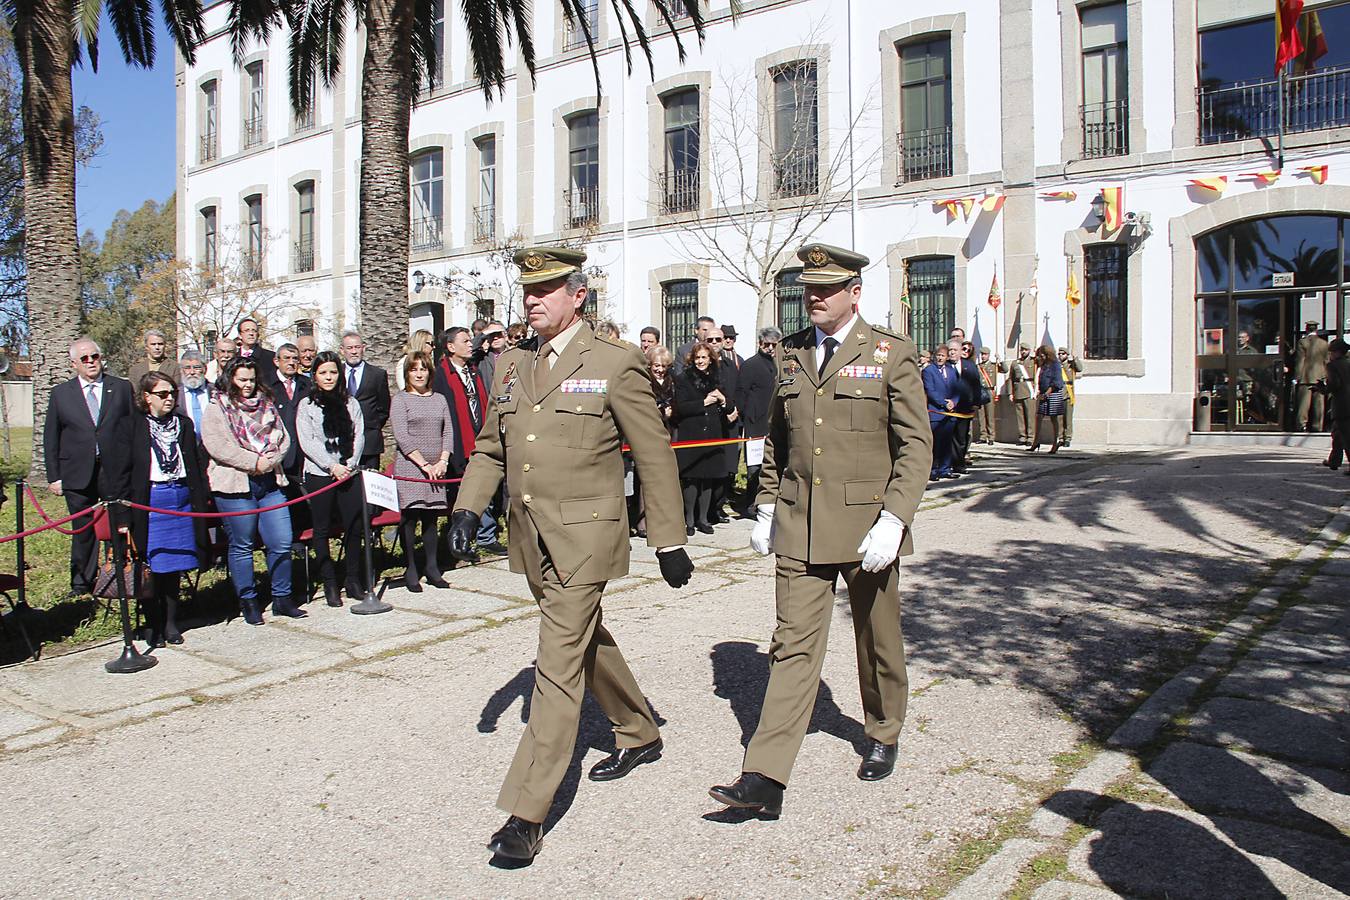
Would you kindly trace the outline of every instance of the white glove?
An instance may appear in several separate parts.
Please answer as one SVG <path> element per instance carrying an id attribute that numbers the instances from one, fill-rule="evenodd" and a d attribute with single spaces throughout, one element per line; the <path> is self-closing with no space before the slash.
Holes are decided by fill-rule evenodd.
<path id="1" fill-rule="evenodd" d="M 757 553 L 763 556 L 769 555 L 772 551 L 775 506 L 771 504 L 757 506 L 757 520 L 751 535 L 750 546 Z"/>
<path id="2" fill-rule="evenodd" d="M 857 551 L 863 554 L 861 566 L 864 571 L 871 573 L 879 572 L 894 562 L 898 554 L 905 527 L 901 521 L 892 514 L 883 510 L 875 523 L 864 538 Z"/>

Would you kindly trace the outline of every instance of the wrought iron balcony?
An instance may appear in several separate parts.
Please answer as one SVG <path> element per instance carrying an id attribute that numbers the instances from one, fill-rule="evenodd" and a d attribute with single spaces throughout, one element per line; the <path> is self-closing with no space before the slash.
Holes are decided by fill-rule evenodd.
<path id="1" fill-rule="evenodd" d="M 939 128 L 923 129 L 897 134 L 897 151 L 899 160 L 897 184 L 934 178 L 947 177 L 953 175 L 952 127 L 947 126 Z"/>
<path id="2" fill-rule="evenodd" d="M 1241 83 L 1221 88 L 1202 86 L 1198 92 L 1199 122 L 1199 139 L 1202 145 L 1277 135 L 1279 128 L 1280 83 L 1277 79 Z M 1304 132 L 1350 125 L 1350 66 L 1287 77 L 1284 94 L 1287 133 Z"/>
<path id="3" fill-rule="evenodd" d="M 299 133 L 305 132 L 315 128 L 316 122 L 315 112 L 313 104 L 310 104 L 294 116 L 294 132 Z"/>
<path id="4" fill-rule="evenodd" d="M 808 154 L 796 152 L 791 152 L 774 161 L 774 192 L 776 197 L 782 198 L 803 196 L 816 193 L 819 188 L 819 172 L 818 159 L 814 153 Z"/>
<path id="5" fill-rule="evenodd" d="M 489 243 L 496 237 L 495 204 L 488 204 L 479 206 L 474 209 L 474 239 L 476 243 Z"/>
<path id="6" fill-rule="evenodd" d="M 1099 158 L 1125 155 L 1129 152 L 1128 135 L 1128 99 L 1083 105 L 1080 109 L 1080 119 L 1082 127 L 1084 158 Z"/>
<path id="7" fill-rule="evenodd" d="M 213 161 L 218 158 L 218 136 L 216 131 L 212 130 L 204 133 L 200 136 L 199 143 L 199 163 L 205 163 Z"/>
<path id="8" fill-rule="evenodd" d="M 410 223 L 410 250 L 414 252 L 422 252 L 443 249 L 442 219 L 440 215 L 412 219 Z"/>
<path id="9" fill-rule="evenodd" d="M 565 25 L 563 49 L 569 51 L 587 46 L 586 34 L 579 19 L 573 23 Z M 598 40 L 598 4 L 585 10 L 585 23 L 593 41 Z"/>
<path id="10" fill-rule="evenodd" d="M 294 242 L 292 257 L 293 262 L 292 270 L 297 273 L 310 272 L 314 270 L 315 266 L 314 242 L 312 237 Z"/>
<path id="11" fill-rule="evenodd" d="M 700 181 L 698 168 L 681 168 L 683 169 L 663 170 L 662 175 L 662 212 L 667 214 L 692 211 L 699 208 Z"/>
<path id="12" fill-rule="evenodd" d="M 262 144 L 265 139 L 265 121 L 262 115 L 257 115 L 244 120 L 242 129 L 243 133 L 242 147 L 246 149 Z"/>
<path id="13" fill-rule="evenodd" d="M 563 196 L 567 211 L 568 228 L 580 228 L 599 223 L 599 191 L 598 187 L 564 189 Z"/>

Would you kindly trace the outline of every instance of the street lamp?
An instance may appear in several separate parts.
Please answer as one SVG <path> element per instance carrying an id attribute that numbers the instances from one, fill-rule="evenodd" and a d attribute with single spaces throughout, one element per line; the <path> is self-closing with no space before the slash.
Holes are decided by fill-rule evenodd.
<path id="1" fill-rule="evenodd" d="M 413 281 L 413 292 L 419 294 L 423 290 L 426 285 L 426 275 L 420 270 L 416 270 L 412 273 Z"/>
<path id="2" fill-rule="evenodd" d="M 1091 207 L 1093 214 L 1097 219 L 1098 225 L 1104 224 L 1106 217 L 1106 202 L 1103 194 L 1098 193 L 1091 202 Z"/>

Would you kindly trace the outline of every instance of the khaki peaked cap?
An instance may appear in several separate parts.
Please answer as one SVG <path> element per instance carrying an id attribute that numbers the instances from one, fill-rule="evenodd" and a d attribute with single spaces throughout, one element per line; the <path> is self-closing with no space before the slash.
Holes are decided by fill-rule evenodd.
<path id="1" fill-rule="evenodd" d="M 835 284 L 845 282 L 856 277 L 861 277 L 861 272 L 870 262 L 867 256 L 843 248 L 816 242 L 803 245 L 796 253 L 804 265 L 799 281 L 806 284 Z"/>
<path id="2" fill-rule="evenodd" d="M 520 283 L 526 285 L 538 283 L 564 277 L 580 269 L 588 257 L 584 250 L 555 246 L 536 246 L 522 248 L 513 254 L 513 261 L 521 269 Z"/>

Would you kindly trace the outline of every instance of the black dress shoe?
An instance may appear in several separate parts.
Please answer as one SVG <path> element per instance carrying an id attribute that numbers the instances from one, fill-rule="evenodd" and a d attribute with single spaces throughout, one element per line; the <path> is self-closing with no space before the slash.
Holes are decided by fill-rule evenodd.
<path id="1" fill-rule="evenodd" d="M 766 818 L 777 819 L 781 814 L 784 787 L 776 782 L 758 773 L 744 772 L 732 785 L 718 785 L 710 789 L 709 793 L 712 798 L 730 807 L 757 810 Z"/>
<path id="2" fill-rule="evenodd" d="M 494 834 L 487 845 L 488 849 L 497 856 L 519 860 L 532 860 L 539 850 L 542 842 L 542 824 L 531 822 L 513 815 L 509 817 L 504 826 Z"/>
<path id="3" fill-rule="evenodd" d="M 587 775 L 590 780 L 600 782 L 616 780 L 625 776 L 639 765 L 656 761 L 661 757 L 664 742 L 658 737 L 655 741 L 638 747 L 618 749 L 613 753 L 593 766 Z"/>
<path id="4" fill-rule="evenodd" d="M 442 589 L 450 588 L 449 584 L 439 572 L 434 574 L 428 573 L 426 576 L 427 583 L 433 586 Z"/>
<path id="5" fill-rule="evenodd" d="M 860 779 L 866 781 L 875 781 L 883 779 L 892 774 L 897 756 L 898 744 L 884 744 L 872 739 L 857 774 Z"/>
<path id="6" fill-rule="evenodd" d="M 719 512 L 714 520 L 718 524 L 725 524 L 730 522 L 732 520 L 724 513 Z"/>
<path id="7" fill-rule="evenodd" d="M 499 542 L 495 541 L 489 544 L 477 546 L 479 551 L 491 556 L 505 556 L 509 554 L 509 549 Z"/>
<path id="8" fill-rule="evenodd" d="M 714 534 L 714 527 L 710 524 L 700 524 L 695 527 L 697 531 L 704 534 Z"/>
<path id="9" fill-rule="evenodd" d="M 693 526 L 686 526 L 686 535 L 691 536 L 696 532 Z"/>

